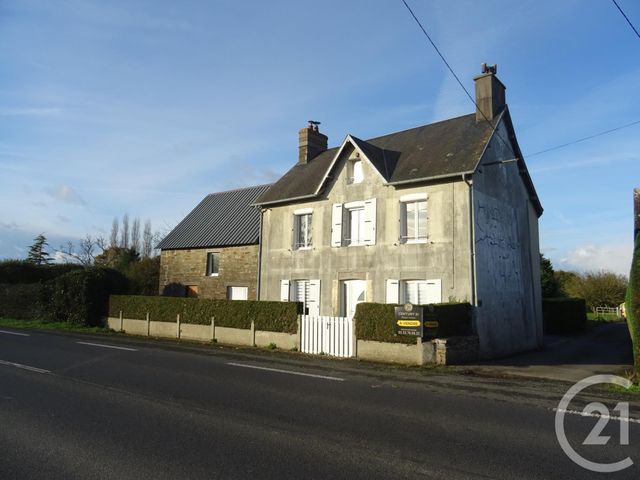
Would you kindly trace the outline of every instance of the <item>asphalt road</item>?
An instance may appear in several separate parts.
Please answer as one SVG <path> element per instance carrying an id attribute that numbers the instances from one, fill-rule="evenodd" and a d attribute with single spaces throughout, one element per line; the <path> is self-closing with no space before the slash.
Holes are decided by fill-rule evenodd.
<path id="1" fill-rule="evenodd" d="M 92 337 L 0 330 L 0 479 L 249 479 L 269 479 L 482 478 L 529 479 L 602 477 L 575 465 L 562 451 L 555 436 L 553 408 L 569 385 L 521 380 L 474 378 L 428 370 L 370 366 L 362 363 L 301 358 L 210 347 L 188 349 L 115 337 Z M 629 456 L 636 464 L 608 478 L 640 478 L 640 422 L 629 422 L 629 446 L 618 446 L 620 421 L 611 420 L 603 432 L 612 437 L 606 446 L 580 446 L 598 419 L 567 414 L 565 431 L 573 447 L 591 460 L 609 463 Z M 593 392 L 610 407 L 617 401 Z M 637 404 L 631 404 L 631 417 L 640 418 Z"/>

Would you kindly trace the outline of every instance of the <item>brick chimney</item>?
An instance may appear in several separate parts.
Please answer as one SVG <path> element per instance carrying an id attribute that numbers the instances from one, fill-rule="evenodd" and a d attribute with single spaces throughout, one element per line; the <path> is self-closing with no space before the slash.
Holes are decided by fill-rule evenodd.
<path id="1" fill-rule="evenodd" d="M 320 132 L 318 127 L 321 122 L 309 121 L 309 125 L 299 131 L 299 159 L 298 164 L 306 164 L 318 155 L 327 149 L 328 143 L 328 137 Z"/>
<path id="2" fill-rule="evenodd" d="M 505 97 L 506 86 L 496 77 L 497 69 L 497 65 L 489 65 L 482 63 L 482 74 L 474 78 L 477 108 L 476 113 L 476 122 L 480 122 L 488 120 L 493 121 L 501 111 L 506 104 Z"/>

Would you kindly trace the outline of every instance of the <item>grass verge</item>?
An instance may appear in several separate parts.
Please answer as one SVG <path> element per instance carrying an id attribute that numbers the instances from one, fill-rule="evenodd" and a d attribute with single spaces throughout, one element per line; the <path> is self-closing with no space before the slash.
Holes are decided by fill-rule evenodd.
<path id="1" fill-rule="evenodd" d="M 0 318 L 0 327 L 16 328 L 21 329 L 28 329 L 51 330 L 66 331 L 92 333 L 110 333 L 111 329 L 104 327 L 89 327 L 80 325 L 76 325 L 64 322 L 48 322 L 41 320 L 21 320 L 6 318 Z"/>

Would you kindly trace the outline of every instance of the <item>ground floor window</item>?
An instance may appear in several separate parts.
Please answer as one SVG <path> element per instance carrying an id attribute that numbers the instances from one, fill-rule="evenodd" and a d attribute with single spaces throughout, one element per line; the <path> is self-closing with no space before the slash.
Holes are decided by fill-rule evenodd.
<path id="1" fill-rule="evenodd" d="M 227 298 L 230 300 L 248 300 L 248 287 L 244 286 L 228 286 L 227 289 Z"/>

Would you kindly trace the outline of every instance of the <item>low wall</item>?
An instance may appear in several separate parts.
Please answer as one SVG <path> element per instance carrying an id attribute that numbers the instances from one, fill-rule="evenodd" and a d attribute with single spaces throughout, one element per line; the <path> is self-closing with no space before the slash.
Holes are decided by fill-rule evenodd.
<path id="1" fill-rule="evenodd" d="M 364 360 L 369 360 L 379 362 L 408 364 L 413 365 L 422 365 L 422 356 L 420 352 L 422 345 L 410 345 L 399 343 L 392 343 L 363 340 L 357 340 L 357 357 Z"/>
<path id="2" fill-rule="evenodd" d="M 109 317 L 106 322 L 108 327 L 117 331 L 121 330 L 128 334 L 168 338 L 177 338 L 198 341 L 209 342 L 214 340 L 219 343 L 232 345 L 265 347 L 273 344 L 282 349 L 299 349 L 299 338 L 297 334 L 290 334 L 278 332 L 263 331 L 204 325 L 189 324 L 181 323 L 179 335 L 177 323 L 152 321 L 122 318 L 122 324 L 120 318 Z"/>

